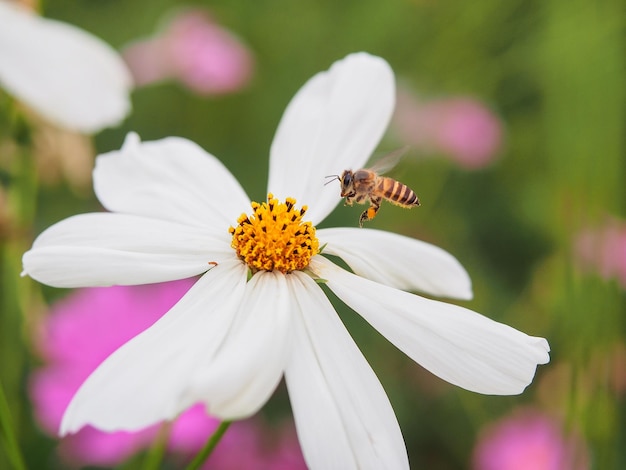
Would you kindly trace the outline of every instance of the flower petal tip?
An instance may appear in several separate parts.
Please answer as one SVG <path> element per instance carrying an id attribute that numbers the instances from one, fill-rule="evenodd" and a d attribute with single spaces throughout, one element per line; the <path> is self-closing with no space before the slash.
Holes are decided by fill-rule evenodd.
<path id="1" fill-rule="evenodd" d="M 381 57 L 373 55 L 369 53 L 364 51 L 348 54 L 343 61 L 338 61 L 338 63 L 342 62 L 346 63 L 351 62 L 351 63 L 374 64 L 387 68 L 393 74 L 391 68 L 386 60 Z"/>
<path id="2" fill-rule="evenodd" d="M 128 147 L 128 148 L 132 148 L 137 146 L 141 144 L 141 139 L 137 132 L 133 132 L 135 131 L 131 131 L 126 135 L 122 148 L 124 149 Z"/>
<path id="3" fill-rule="evenodd" d="M 529 343 L 528 357 L 532 356 L 528 365 L 530 369 L 526 378 L 516 389 L 504 393 L 500 393 L 497 395 L 520 395 L 531 385 L 536 375 L 538 366 L 546 364 L 550 362 L 550 347 L 548 342 L 545 338 L 529 336 L 531 340 Z"/>
<path id="4" fill-rule="evenodd" d="M 468 277 L 468 285 L 463 288 L 459 289 L 454 298 L 459 299 L 457 300 L 469 301 L 473 300 L 474 296 L 473 290 L 471 284 L 471 280 L 470 282 Z"/>
<path id="5" fill-rule="evenodd" d="M 550 362 L 550 354 L 549 354 L 551 350 L 550 346 L 548 342 L 545 338 L 541 338 L 537 337 L 536 340 L 537 340 L 536 344 L 538 349 L 543 353 L 541 361 L 544 361 L 542 362 L 538 362 L 538 364 L 546 364 Z"/>
<path id="6" fill-rule="evenodd" d="M 63 417 L 60 425 L 59 428 L 58 434 L 60 438 L 67 436 L 67 435 L 76 433 L 80 428 L 80 426 L 76 427 L 77 426 L 71 426 L 68 419 L 67 412 Z"/>

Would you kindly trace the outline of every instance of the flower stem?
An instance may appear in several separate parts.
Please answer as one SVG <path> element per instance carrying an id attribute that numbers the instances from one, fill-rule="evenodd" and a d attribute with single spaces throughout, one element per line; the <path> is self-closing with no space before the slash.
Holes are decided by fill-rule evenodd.
<path id="1" fill-rule="evenodd" d="M 20 450 L 15 436 L 9 407 L 4 392 L 2 384 L 0 382 L 0 428 L 3 446 L 11 463 L 16 470 L 25 470 L 26 468 L 23 457 Z"/>
<path id="2" fill-rule="evenodd" d="M 8 461 L 11 467 L 17 470 L 26 470 L 25 458 L 18 444 L 18 437 L 22 414 L 22 389 L 27 353 L 24 339 L 24 326 L 26 322 L 26 314 L 37 296 L 31 292 L 30 283 L 20 278 L 21 256 L 30 240 L 36 210 L 38 179 L 32 152 L 30 128 L 21 116 L 12 100 L 7 103 L 0 101 L 0 114 L 4 114 L 2 121 L 3 131 L 0 137 L 0 146 L 5 145 L 11 150 L 4 154 L 0 162 L 0 207 L 0 275 L 0 346 L 0 445 L 5 453 L 0 452 L 0 465 Z"/>
<path id="3" fill-rule="evenodd" d="M 142 466 L 142 470 L 157 470 L 161 464 L 166 451 L 167 443 L 170 431 L 170 425 L 164 422 L 159 430 L 157 435 L 153 444 L 145 456 Z"/>
<path id="4" fill-rule="evenodd" d="M 232 421 L 222 421 L 219 425 L 213 434 L 212 434 L 202 450 L 198 453 L 194 459 L 186 468 L 186 470 L 196 470 L 207 460 L 218 443 L 223 436 L 230 425 Z"/>

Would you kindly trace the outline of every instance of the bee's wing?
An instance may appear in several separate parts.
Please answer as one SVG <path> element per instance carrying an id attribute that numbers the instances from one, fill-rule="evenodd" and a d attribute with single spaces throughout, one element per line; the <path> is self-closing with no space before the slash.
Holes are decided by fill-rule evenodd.
<path id="1" fill-rule="evenodd" d="M 372 165 L 369 169 L 374 172 L 378 174 L 383 174 L 395 167 L 396 165 L 408 150 L 409 146 L 408 145 L 402 147 L 387 154 L 382 157 Z"/>

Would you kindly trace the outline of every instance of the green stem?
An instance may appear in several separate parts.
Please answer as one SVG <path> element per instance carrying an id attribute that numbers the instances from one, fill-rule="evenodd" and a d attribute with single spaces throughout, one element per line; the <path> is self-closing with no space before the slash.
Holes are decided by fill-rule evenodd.
<path id="1" fill-rule="evenodd" d="M 9 103 L 8 108 L 0 110 L 7 113 L 7 121 L 0 137 L 0 142 L 8 141 L 11 150 L 3 160 L 1 170 L 8 175 L 6 184 L 0 189 L 6 199 L 7 214 L 0 238 L 0 289 L 3 293 L 0 299 L 0 436 L 3 448 L 6 452 L 6 460 L 3 452 L 0 459 L 0 466 L 7 461 L 12 468 L 21 470 L 26 468 L 24 457 L 18 444 L 18 437 L 22 415 L 22 391 L 28 353 L 25 340 L 25 327 L 35 296 L 31 291 L 30 283 L 20 278 L 21 264 L 21 255 L 27 249 L 31 234 L 35 212 L 37 195 L 37 175 L 30 142 L 30 129 L 23 120 L 13 104 Z"/>
<path id="2" fill-rule="evenodd" d="M 142 469 L 145 470 L 155 470 L 159 468 L 165 454 L 170 428 L 170 424 L 163 424 L 160 429 L 154 443 L 148 451 L 143 462 Z"/>
<path id="3" fill-rule="evenodd" d="M 7 402 L 2 383 L 0 383 L 0 430 L 2 431 L 4 447 L 5 447 L 8 457 L 11 463 L 16 470 L 25 470 L 26 468 L 24 459 L 19 448 L 12 424 L 10 409 Z"/>
<path id="4" fill-rule="evenodd" d="M 212 452 L 223 436 L 230 425 L 232 421 L 223 421 L 211 436 L 202 450 L 198 453 L 194 459 L 186 468 L 186 470 L 196 470 L 208 459 Z"/>

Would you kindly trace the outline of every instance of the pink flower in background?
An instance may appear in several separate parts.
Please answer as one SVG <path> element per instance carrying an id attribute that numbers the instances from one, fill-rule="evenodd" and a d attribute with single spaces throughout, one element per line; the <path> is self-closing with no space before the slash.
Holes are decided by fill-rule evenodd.
<path id="1" fill-rule="evenodd" d="M 490 425 L 484 429 L 474 450 L 473 467 L 476 470 L 582 470 L 589 468 L 587 453 L 583 442 L 574 435 L 566 435 L 560 422 L 532 409 L 525 409 L 516 411 L 502 419 Z"/>
<path id="2" fill-rule="evenodd" d="M 589 271 L 594 271 L 606 279 L 616 279 L 626 290 L 626 223 L 615 219 L 610 219 L 599 227 L 585 229 L 579 233 L 575 241 L 575 255 L 578 262 L 583 268 Z"/>
<path id="3" fill-rule="evenodd" d="M 77 291 L 55 305 L 43 324 L 37 342 L 38 348 L 47 365 L 33 375 L 31 383 L 31 394 L 35 407 L 35 413 L 42 427 L 52 435 L 57 435 L 62 416 L 73 395 L 90 373 L 109 355 L 120 346 L 153 323 L 178 301 L 193 283 L 190 279 L 171 283 L 131 288 L 122 287 L 85 289 Z M 105 465 L 110 465 L 120 462 L 140 449 L 149 445 L 159 431 L 157 426 L 137 433 L 103 433 L 92 428 L 87 428 L 61 441 L 60 452 L 67 461 Z"/>
<path id="4" fill-rule="evenodd" d="M 297 438 L 294 423 L 284 424 L 278 427 L 278 434 L 273 426 L 270 430 L 261 420 L 250 419 L 233 423 L 202 468 L 206 469 L 231 470 L 253 469 L 258 470 L 307 470 Z M 173 424 L 168 444 L 169 450 L 173 453 L 188 457 L 195 455 L 206 443 L 208 436 L 215 428 L 214 421 L 207 419 L 203 404 L 199 404 L 185 413 Z"/>
<path id="5" fill-rule="evenodd" d="M 503 135 L 502 125 L 498 117 L 481 102 L 470 97 L 456 97 L 422 102 L 409 91 L 399 89 L 397 105 L 393 120 L 393 129 L 401 141 L 414 146 L 420 151 L 443 153 L 462 167 L 469 169 L 481 168 L 491 163 L 501 147 Z"/>
<path id="6" fill-rule="evenodd" d="M 30 392 L 38 422 L 49 435 L 57 435 L 62 416 L 70 400 L 84 380 L 103 360 L 120 346 L 155 322 L 177 302 L 193 284 L 192 278 L 167 283 L 128 287 L 92 288 L 78 290 L 56 304 L 41 326 L 36 345 L 46 365 L 31 376 Z M 282 468 L 278 465 L 285 460 L 285 455 L 291 456 L 288 468 L 306 468 L 293 427 L 284 429 L 276 442 L 268 442 L 264 435 L 271 435 L 273 431 L 266 430 L 256 421 L 248 420 L 233 424 L 207 463 L 210 468 L 253 468 L 248 465 L 254 462 L 256 468 Z M 110 466 L 120 463 L 135 453 L 150 447 L 159 433 L 160 425 L 155 425 L 141 431 L 105 433 L 88 426 L 75 434 L 67 436 L 60 441 L 59 452 L 64 462 L 76 465 L 91 465 Z M 200 450 L 219 422 L 208 416 L 203 405 L 195 405 L 182 414 L 169 428 L 168 449 L 171 453 L 188 459 Z"/>
<path id="7" fill-rule="evenodd" d="M 163 30 L 151 38 L 137 41 L 126 48 L 123 55 L 133 75 L 137 87 L 165 80 L 176 80 L 200 95 L 222 94 L 236 91 L 247 85 L 252 76 L 254 66 L 252 54 L 246 46 L 232 33 L 215 22 L 207 12 L 198 9 L 184 11 L 171 18 Z"/>
<path id="8" fill-rule="evenodd" d="M 254 426 L 252 420 L 232 423 L 231 428 L 236 428 L 237 432 L 231 432 L 236 429 L 230 429 L 224 436 L 216 449 L 206 463 L 203 468 L 207 470 L 245 470 L 249 469 L 258 470 L 307 470 L 293 424 L 283 426 L 275 440 L 262 439 L 263 427 L 256 422 Z"/>

